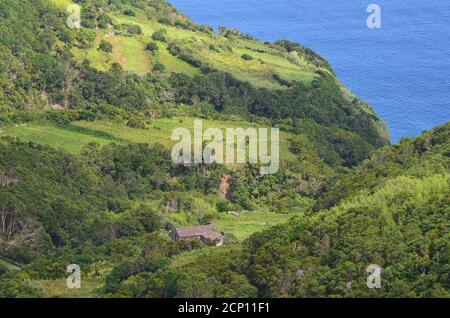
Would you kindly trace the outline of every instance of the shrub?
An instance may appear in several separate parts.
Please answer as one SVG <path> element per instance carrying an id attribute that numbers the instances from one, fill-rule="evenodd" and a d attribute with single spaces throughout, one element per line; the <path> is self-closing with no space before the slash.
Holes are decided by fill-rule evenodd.
<path id="1" fill-rule="evenodd" d="M 111 43 L 104 40 L 103 40 L 100 42 L 99 49 L 105 52 L 110 53 L 113 51 L 113 47 Z"/>
<path id="2" fill-rule="evenodd" d="M 160 63 L 156 63 L 153 68 L 154 71 L 163 72 L 165 70 L 165 66 L 164 65 Z"/>
<path id="3" fill-rule="evenodd" d="M 163 18 L 159 18 L 158 21 L 158 22 L 162 24 L 171 25 L 173 24 L 171 20 L 170 19 L 166 17 L 161 17 Z"/>
<path id="4" fill-rule="evenodd" d="M 136 118 L 130 118 L 127 123 L 127 126 L 133 128 L 145 128 L 145 123 L 144 123 L 140 120 Z"/>
<path id="5" fill-rule="evenodd" d="M 78 114 L 78 119 L 81 120 L 94 121 L 96 117 L 94 113 L 88 110 L 80 110 Z"/>
<path id="6" fill-rule="evenodd" d="M 156 42 L 151 42 L 147 44 L 146 49 L 147 50 L 153 52 L 155 52 L 159 50 L 159 48 Z"/>
<path id="7" fill-rule="evenodd" d="M 190 50 L 180 46 L 175 43 L 170 43 L 168 47 L 169 52 L 173 55 L 177 57 L 195 67 L 200 68 L 203 66 L 202 62 L 194 57 L 191 51 Z"/>
<path id="8" fill-rule="evenodd" d="M 248 61 L 253 60 L 253 57 L 251 55 L 247 54 L 243 54 L 241 57 L 242 59 Z"/>
<path id="9" fill-rule="evenodd" d="M 124 15 L 131 16 L 136 16 L 136 13 L 131 9 L 125 9 L 123 13 Z"/>
<path id="10" fill-rule="evenodd" d="M 234 205 L 230 202 L 227 200 L 223 199 L 216 203 L 216 205 L 217 209 L 221 212 L 226 212 L 231 211 L 235 209 Z"/>
<path id="11" fill-rule="evenodd" d="M 152 36 L 152 39 L 156 41 L 166 42 L 166 35 L 167 31 L 163 29 L 161 29 L 156 31 L 155 31 Z"/>
<path id="12" fill-rule="evenodd" d="M 213 44 L 212 43 L 209 47 L 209 50 L 219 52 L 220 51 L 219 48 L 218 48 Z"/>
<path id="13" fill-rule="evenodd" d="M 174 25 L 180 28 L 188 30 L 190 29 L 190 25 L 189 24 L 179 20 L 178 20 L 176 21 L 175 21 Z"/>
<path id="14" fill-rule="evenodd" d="M 142 34 L 142 28 L 138 25 L 130 25 L 127 30 L 129 34 L 135 35 L 136 34 Z"/>
<path id="15" fill-rule="evenodd" d="M 110 18 L 107 14 L 103 13 L 99 15 L 98 20 L 98 27 L 102 29 L 106 29 L 108 25 L 108 24 L 112 24 L 112 22 Z"/>
<path id="16" fill-rule="evenodd" d="M 213 33 L 214 31 L 214 29 L 212 27 L 205 24 L 203 24 L 198 27 L 199 31 L 206 33 Z"/>

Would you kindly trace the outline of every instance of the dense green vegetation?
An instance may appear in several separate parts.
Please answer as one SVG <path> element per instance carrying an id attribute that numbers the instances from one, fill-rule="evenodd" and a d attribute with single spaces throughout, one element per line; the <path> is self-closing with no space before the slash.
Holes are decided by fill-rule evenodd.
<path id="1" fill-rule="evenodd" d="M 4 125 L 0 129 L 0 136 L 10 135 L 18 138 L 23 141 L 32 141 L 51 146 L 54 148 L 63 148 L 73 154 L 79 154 L 81 149 L 88 144 L 94 142 L 104 145 L 113 142 L 119 144 L 125 144 L 130 142 L 139 143 L 147 143 L 151 145 L 158 144 L 164 146 L 169 150 L 176 142 L 170 140 L 171 132 L 182 125 L 192 129 L 195 117 L 173 117 L 153 120 L 152 123 L 144 128 L 138 127 L 130 127 L 130 123 L 114 122 L 104 120 L 100 121 L 78 121 L 68 124 L 56 124 L 49 122 L 34 122 L 17 125 L 18 124 Z M 210 128 L 218 128 L 222 129 L 231 128 L 246 128 L 254 126 L 251 123 L 243 121 L 219 120 L 203 120 L 202 124 L 205 129 Z M 282 132 L 280 135 L 280 154 L 281 160 L 292 160 L 296 156 L 290 151 L 291 145 L 291 140 L 296 139 L 296 135 L 289 133 Z"/>
<path id="2" fill-rule="evenodd" d="M 40 116 L 48 117 L 50 110 L 64 110 L 70 120 L 82 118 L 118 118 L 135 121 L 141 125 L 155 116 L 167 116 L 168 112 L 176 112 L 181 102 L 188 105 L 195 114 L 200 107 L 204 116 L 211 116 L 213 112 L 239 116 L 251 122 L 265 116 L 271 125 L 280 125 L 283 129 L 305 134 L 324 149 L 330 149 L 331 153 L 323 154 L 323 158 L 329 158 L 337 164 L 353 165 L 368 155 L 373 149 L 386 144 L 387 135 L 383 124 L 365 104 L 346 92 L 320 57 L 296 45 L 288 45 L 282 41 L 275 44 L 265 44 L 248 39 L 237 32 L 226 32 L 224 36 L 211 33 L 208 29 L 198 27 L 161 1 L 135 1 L 133 10 L 136 16 L 122 13 L 131 6 L 116 0 L 111 6 L 99 0 L 81 1 L 83 28 L 79 30 L 66 28 L 64 15 L 45 0 L 14 1 L 0 7 L 3 18 L 0 25 L 0 32 L 3 36 L 0 43 L 2 87 L 0 120 L 4 122 L 22 122 L 34 119 L 36 109 L 45 110 Z M 267 66 L 269 74 L 260 75 L 258 70 L 252 71 L 249 62 Z M 310 81 L 292 79 L 292 74 L 306 74 L 313 74 Z M 242 61 L 246 50 L 255 58 L 251 61 Z M 149 53 L 146 49 L 150 40 L 154 41 L 153 53 Z M 192 37 L 206 45 L 205 49 L 190 41 Z M 111 18 L 105 27 L 101 22 L 106 14 Z M 244 71 L 232 68 L 243 62 Z M 168 21 L 159 15 L 169 14 L 172 20 Z M 271 84 L 257 84 L 262 78 Z M 142 28 L 142 34 L 134 30 L 133 26 Z M 217 56 L 223 51 L 231 56 Z M 282 74 L 290 74 L 288 80 Z"/>
<path id="3" fill-rule="evenodd" d="M 336 78 L 329 64 L 313 51 L 286 40 L 262 43 L 238 30 L 221 27 L 216 34 L 209 26 L 198 26 L 163 0 L 8 0 L 0 3 L 0 256 L 0 297 L 367 297 L 450 297 L 449 182 L 450 124 L 443 125 L 416 138 L 402 140 L 398 145 L 388 146 L 386 128 L 369 106 L 347 91 Z M 225 166 L 216 164 L 187 166 L 175 165 L 170 158 L 172 130 L 179 127 L 191 128 L 195 117 L 203 119 L 204 127 L 280 127 L 280 172 L 262 177 L 256 165 Z M 167 233 L 175 227 L 214 223 L 229 237 L 226 245 L 220 247 L 198 241 L 172 241 Z M 78 263 L 83 271 L 83 290 L 65 289 L 66 265 Z M 383 269 L 382 289 L 373 291 L 365 286 L 366 266 L 378 263 Z M 67 6 L 74 3 L 81 5 L 81 30 L 66 27 Z"/>
<path id="4" fill-rule="evenodd" d="M 411 141 L 404 140 L 401 145 L 387 148 L 375 153 L 372 159 L 377 165 L 383 157 L 383 164 L 395 166 L 398 160 L 413 168 L 405 169 L 403 173 L 388 173 L 379 179 L 377 187 L 363 175 L 351 176 L 353 182 L 357 181 L 361 190 L 343 200 L 333 208 L 306 216 L 302 215 L 295 217 L 287 223 L 253 235 L 238 248 L 203 250 L 181 254 L 157 270 L 145 271 L 130 277 L 122 283 L 118 291 L 133 296 L 216 296 L 311 297 L 449 297 L 450 213 L 449 197 L 450 191 L 449 167 L 450 125 L 448 124 Z M 382 269 L 382 289 L 368 289 L 366 285 L 366 268 L 371 264 L 378 264 Z M 355 170 L 365 170 L 365 165 Z M 134 288 L 126 288 L 132 283 Z"/>
<path id="5" fill-rule="evenodd" d="M 229 297 L 248 296 L 347 296 L 406 296 L 417 297 L 448 296 L 449 221 L 449 157 L 450 125 L 446 124 L 413 140 L 404 140 L 398 145 L 381 149 L 346 176 L 342 175 L 338 182 L 352 184 L 351 194 L 346 187 L 334 187 L 343 191 L 324 192 L 317 198 L 318 205 L 331 194 L 338 203 L 332 208 L 314 212 L 312 203 L 297 201 L 290 208 L 289 200 L 280 203 L 281 211 L 300 209 L 292 220 L 283 225 L 267 228 L 282 221 L 275 215 L 247 212 L 239 217 L 220 215 L 221 200 L 217 195 L 206 195 L 216 192 L 220 174 L 211 174 L 203 169 L 181 169 L 171 164 L 166 150 L 143 145 L 107 146 L 89 145 L 83 149 L 81 158 L 32 143 L 25 143 L 4 139 L 1 145 L 2 196 L 1 201 L 11 233 L 2 232 L 3 255 L 23 263 L 29 263 L 22 272 L 2 270 L 3 296 L 40 295 L 40 287 L 53 285 L 28 282 L 44 280 L 57 280 L 64 277 L 64 265 L 74 261 L 82 265 L 91 278 L 88 283 L 98 287 L 89 291 L 98 296 L 105 294 L 130 297 L 219 296 Z M 169 229 L 176 224 L 197 224 L 216 219 L 219 227 L 238 240 L 258 231 L 241 244 L 235 243 L 225 247 L 202 248 L 197 242 L 174 242 L 154 232 L 159 229 Z M 365 285 L 365 268 L 373 262 L 383 267 L 383 289 L 370 291 Z M 253 196 L 251 202 L 269 206 L 268 198 L 279 192 L 272 186 L 272 192 L 260 198 Z M 168 199 L 176 197 L 178 204 L 177 213 L 168 213 L 164 206 Z M 254 176 L 238 184 L 260 189 L 267 182 L 253 183 Z M 379 176 L 368 178 L 369 171 L 377 171 L 377 167 L 383 167 Z M 232 173 L 235 178 L 246 178 L 240 171 Z M 246 189 L 240 189 L 237 194 L 245 193 Z"/>

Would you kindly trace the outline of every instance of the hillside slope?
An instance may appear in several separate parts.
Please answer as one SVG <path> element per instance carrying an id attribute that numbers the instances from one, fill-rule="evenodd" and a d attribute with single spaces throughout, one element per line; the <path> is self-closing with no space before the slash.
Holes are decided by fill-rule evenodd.
<path id="1" fill-rule="evenodd" d="M 353 96 L 338 82 L 328 62 L 310 50 L 287 40 L 263 43 L 234 29 L 221 28 L 217 34 L 207 26 L 198 26 L 163 0 L 0 0 L 0 254 L 25 266 L 16 272 L 0 263 L 0 297 L 210 297 L 449 296 L 449 125 L 444 125 L 415 138 L 389 147 L 386 127 L 366 103 Z M 170 158 L 172 130 L 179 127 L 191 128 L 195 118 L 204 120 L 204 127 L 280 127 L 280 162 L 278 174 L 261 176 L 257 165 L 226 166 L 217 164 L 175 165 Z M 227 234 L 230 242 L 221 248 L 198 241 L 172 241 L 167 233 L 175 227 L 214 223 Z M 71 293 L 64 289 L 67 264 L 80 264 L 86 289 Z M 364 269 L 373 262 L 384 269 L 382 290 L 366 290 Z M 67 7 L 75 2 L 81 6 L 81 29 L 67 27 Z M 225 182 L 226 194 L 220 190 Z"/>
<path id="2" fill-rule="evenodd" d="M 384 173 L 371 179 L 367 177 L 369 163 L 361 165 L 349 179 L 357 185 L 351 195 L 347 195 L 335 207 L 307 216 L 296 216 L 287 223 L 253 235 L 240 246 L 234 246 L 227 250 L 203 250 L 180 255 L 167 264 L 151 270 L 132 275 L 112 290 L 118 293 L 130 293 L 134 296 L 190 297 L 194 291 L 196 297 L 256 296 L 269 297 L 450 297 L 450 206 L 449 202 L 450 192 L 450 124 L 446 124 L 412 140 L 404 140 L 401 145 L 389 147 L 374 154 L 371 164 L 379 167 L 384 166 Z M 372 263 L 381 267 L 381 289 L 371 289 L 367 287 L 367 269 Z M 137 282 L 139 277 L 142 281 L 131 288 L 126 287 L 133 281 Z"/>
<path id="3" fill-rule="evenodd" d="M 235 30 L 221 29 L 221 34 L 215 34 L 207 26 L 198 26 L 164 2 L 155 0 L 117 1 L 109 5 L 99 0 L 85 0 L 77 2 L 81 7 L 81 29 L 70 29 L 65 25 L 67 14 L 64 9 L 71 1 L 14 0 L 0 3 L 0 32 L 1 74 L 0 119 L 4 122 L 22 122 L 40 118 L 52 118 L 65 116 L 70 120 L 90 118 L 105 118 L 131 121 L 143 127 L 155 117 L 164 117 L 178 110 L 180 104 L 189 105 L 194 115 L 212 116 L 216 113 L 240 116 L 244 120 L 258 121 L 266 117 L 271 125 L 280 125 L 283 129 L 304 133 L 319 145 L 324 145 L 336 153 L 326 156 L 336 158 L 336 163 L 351 166 L 363 159 L 374 149 L 386 144 L 388 139 L 385 126 L 367 105 L 347 92 L 336 79 L 328 63 L 312 51 L 290 42 L 262 43 Z"/>

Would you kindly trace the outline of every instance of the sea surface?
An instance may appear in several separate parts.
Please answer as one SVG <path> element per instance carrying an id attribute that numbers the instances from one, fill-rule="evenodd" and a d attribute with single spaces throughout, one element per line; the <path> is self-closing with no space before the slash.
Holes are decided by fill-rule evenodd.
<path id="1" fill-rule="evenodd" d="M 330 62 L 339 79 L 356 95 L 369 103 L 388 125 L 392 142 L 397 142 L 402 136 L 412 137 L 450 120 L 450 0 L 357 0 L 347 1 L 325 0 L 168 0 L 178 9 L 189 16 L 198 24 L 205 23 L 215 28 L 219 26 L 236 27 L 244 33 L 249 33 L 261 40 L 290 39 L 314 50 Z M 381 9 L 381 29 L 368 29 L 366 21 L 369 15 L 366 11 L 369 4 L 377 4 Z"/>

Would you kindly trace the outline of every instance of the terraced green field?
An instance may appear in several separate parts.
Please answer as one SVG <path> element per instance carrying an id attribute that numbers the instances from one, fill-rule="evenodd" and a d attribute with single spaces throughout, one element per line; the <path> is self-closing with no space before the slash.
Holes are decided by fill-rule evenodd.
<path id="1" fill-rule="evenodd" d="M 152 62 L 149 57 L 149 53 L 145 51 L 145 44 L 140 39 L 121 35 L 112 36 L 112 35 L 99 32 L 95 41 L 94 47 L 87 50 L 83 50 L 75 47 L 72 51 L 77 60 L 81 61 L 85 59 L 89 60 L 96 69 L 104 71 L 109 69 L 112 63 L 120 63 L 124 70 L 130 71 L 143 76 L 152 70 Z M 103 39 L 111 43 L 113 47 L 113 52 L 109 54 L 98 49 L 99 43 Z"/>
<path id="2" fill-rule="evenodd" d="M 33 283 L 40 287 L 42 290 L 44 298 L 52 298 L 56 297 L 61 298 L 84 298 L 99 297 L 95 290 L 99 290 L 103 285 L 103 281 L 95 281 L 87 279 L 82 277 L 81 284 L 81 288 L 77 289 L 78 288 L 71 289 L 67 288 L 67 284 L 66 279 L 33 281 Z"/>
<path id="3" fill-rule="evenodd" d="M 290 214 L 283 214 L 266 211 L 245 211 L 243 212 L 239 212 L 240 216 L 234 216 L 226 214 L 222 214 L 219 219 L 215 222 L 220 230 L 227 234 L 231 234 L 239 240 L 237 241 L 242 241 L 251 236 L 253 233 L 261 231 L 268 228 L 268 227 L 283 223 L 289 220 L 294 215 Z"/>
<path id="4" fill-rule="evenodd" d="M 164 43 L 158 42 L 159 51 L 153 58 L 155 62 L 158 62 L 162 64 L 166 67 L 166 72 L 169 73 L 173 72 L 176 73 L 182 73 L 190 76 L 194 76 L 200 74 L 200 70 L 181 60 L 171 54 L 168 50 L 168 45 Z"/>
<path id="5" fill-rule="evenodd" d="M 50 0 L 55 6 L 59 8 L 64 9 L 71 4 L 73 4 L 73 1 L 69 0 Z"/>
<path id="6" fill-rule="evenodd" d="M 193 132 L 194 122 L 195 119 L 190 117 L 184 117 L 182 118 L 160 119 L 154 121 L 148 129 L 131 128 L 124 124 L 107 121 L 98 121 L 90 122 L 86 121 L 76 122 L 69 126 L 59 127 L 46 123 L 30 123 L 26 124 L 5 126 L 0 129 L 0 136 L 4 136 L 8 135 L 17 137 L 24 141 L 31 141 L 51 146 L 55 148 L 62 148 L 74 154 L 79 154 L 81 149 L 86 145 L 92 142 L 96 142 L 102 145 L 108 144 L 112 142 L 119 144 L 126 144 L 127 142 L 156 144 L 160 144 L 169 149 L 177 142 L 170 140 L 173 129 L 184 127 Z M 246 128 L 254 126 L 247 122 L 231 121 L 203 120 L 203 129 L 212 128 L 218 128 L 222 130 L 229 128 Z M 280 160 L 291 160 L 295 158 L 293 154 L 289 151 L 289 142 L 291 135 L 284 132 L 280 132 Z"/>
<path id="7" fill-rule="evenodd" d="M 53 126 L 47 123 L 33 123 L 29 124 L 15 125 L 5 127 L 0 129 L 0 136 L 14 136 L 23 141 L 30 141 L 50 146 L 59 149 L 63 149 L 73 154 L 79 154 L 81 149 L 86 145 L 92 142 L 96 142 L 103 145 L 113 142 L 120 143 L 121 141 L 116 139 L 114 136 L 109 136 L 106 134 L 97 134 L 94 132 L 85 130 L 75 131 L 77 130 Z"/>
<path id="8" fill-rule="evenodd" d="M 255 86 L 279 89 L 281 85 L 273 76 L 277 75 L 284 80 L 302 82 L 308 85 L 316 76 L 317 67 L 309 64 L 297 53 L 293 52 L 289 53 L 276 50 L 261 42 L 238 38 L 229 39 L 217 34 L 209 34 L 198 31 L 186 30 L 172 26 L 159 23 L 144 16 L 139 13 L 134 17 L 117 14 L 111 15 L 115 26 L 138 25 L 142 28 L 142 35 L 124 35 L 122 31 L 111 30 L 107 31 L 97 30 L 96 40 L 92 48 L 86 49 L 73 48 L 72 51 L 76 59 L 80 62 L 86 59 L 90 61 L 92 66 L 103 71 L 109 69 L 112 63 L 120 63 L 124 69 L 142 75 L 151 72 L 155 63 L 162 63 L 166 68 L 165 73 L 177 72 L 192 76 L 199 74 L 200 70 L 168 52 L 168 43 L 158 41 L 159 51 L 153 54 L 145 50 L 146 44 L 152 41 L 151 36 L 157 30 L 163 29 L 167 31 L 167 42 L 175 42 L 183 46 L 189 47 L 190 52 L 194 58 L 217 70 L 230 73 L 238 79 L 249 82 Z M 101 40 L 105 40 L 111 43 L 113 47 L 113 53 L 107 53 L 98 49 Z M 250 55 L 254 58 L 248 61 L 241 58 L 244 53 Z M 53 0 L 64 2 L 66 0 Z"/>

